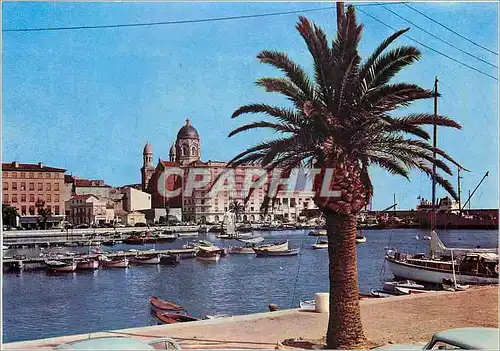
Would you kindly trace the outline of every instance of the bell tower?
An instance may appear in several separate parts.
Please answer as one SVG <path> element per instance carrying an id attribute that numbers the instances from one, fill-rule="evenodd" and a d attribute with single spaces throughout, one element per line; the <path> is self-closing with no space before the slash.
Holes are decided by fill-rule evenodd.
<path id="1" fill-rule="evenodd" d="M 178 131 L 175 147 L 175 155 L 176 161 L 182 165 L 185 165 L 197 161 L 201 160 L 201 154 L 200 139 L 199 135 L 197 131 L 191 124 L 188 118 L 185 125 Z"/>
<path id="2" fill-rule="evenodd" d="M 153 164 L 153 150 L 151 145 L 147 142 L 143 150 L 143 166 L 141 169 L 141 177 L 142 191 L 146 191 L 148 187 L 149 183 L 150 180 L 155 170 L 155 168 Z"/>

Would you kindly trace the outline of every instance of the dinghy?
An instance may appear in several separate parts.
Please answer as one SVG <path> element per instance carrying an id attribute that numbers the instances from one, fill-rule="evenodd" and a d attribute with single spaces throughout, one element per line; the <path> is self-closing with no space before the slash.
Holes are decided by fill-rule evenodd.
<path id="1" fill-rule="evenodd" d="M 184 307 L 168 301 L 160 299 L 155 296 L 150 296 L 150 302 L 151 306 L 158 310 L 165 311 L 183 311 Z"/>
<path id="2" fill-rule="evenodd" d="M 182 322 L 186 322 L 196 321 L 200 320 L 190 315 L 176 314 L 178 313 L 160 312 L 156 312 L 156 317 L 161 321 L 167 324 L 172 324 Z"/>
<path id="3" fill-rule="evenodd" d="M 289 250 L 277 251 L 266 251 L 268 250 L 256 251 L 257 258 L 258 257 L 265 257 L 290 256 L 294 256 L 298 255 L 299 251 L 299 249 L 287 249 Z"/>
<path id="4" fill-rule="evenodd" d="M 56 272 L 73 272 L 75 271 L 77 266 L 76 262 L 66 262 L 51 260 L 53 261 L 45 261 L 46 266 L 49 271 Z"/>

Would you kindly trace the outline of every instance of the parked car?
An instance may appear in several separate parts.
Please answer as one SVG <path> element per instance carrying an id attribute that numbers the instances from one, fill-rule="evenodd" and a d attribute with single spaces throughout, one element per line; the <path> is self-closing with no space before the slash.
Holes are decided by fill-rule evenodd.
<path id="1" fill-rule="evenodd" d="M 147 227 L 147 224 L 143 222 L 139 222 L 135 224 L 134 227 Z"/>
<path id="2" fill-rule="evenodd" d="M 412 344 L 393 344 L 375 348 L 381 350 L 435 350 L 442 349 L 485 350 L 499 350 L 500 348 L 499 342 L 500 334 L 498 328 L 460 328 L 437 332 L 425 346 Z"/>
<path id="3" fill-rule="evenodd" d="M 78 225 L 74 228 L 79 229 L 86 229 L 90 227 L 88 224 L 81 224 L 79 225 Z"/>

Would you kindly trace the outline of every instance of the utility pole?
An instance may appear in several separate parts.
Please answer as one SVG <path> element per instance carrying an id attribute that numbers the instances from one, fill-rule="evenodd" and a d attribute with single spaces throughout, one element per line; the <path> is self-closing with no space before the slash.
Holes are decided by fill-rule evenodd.
<path id="1" fill-rule="evenodd" d="M 437 119 L 438 97 L 438 78 L 436 75 L 435 79 L 434 90 L 434 108 L 433 131 L 433 161 L 434 159 L 432 170 L 432 223 L 436 224 L 436 208 L 435 210 L 436 204 L 436 182 L 435 178 L 436 172 L 436 164 L 435 162 L 436 158 L 437 136 L 437 127 L 436 123 Z M 431 228 L 434 229 L 434 227 Z"/>
<path id="2" fill-rule="evenodd" d="M 462 177 L 460 175 L 461 168 L 462 167 L 458 166 L 458 173 L 457 171 L 458 177 L 458 184 L 457 188 L 458 192 L 458 202 L 459 212 L 461 212 L 461 179 Z"/>
<path id="3" fill-rule="evenodd" d="M 337 21 L 337 31 L 340 27 L 340 24 L 342 19 L 344 15 L 344 2 L 336 2 Z"/>

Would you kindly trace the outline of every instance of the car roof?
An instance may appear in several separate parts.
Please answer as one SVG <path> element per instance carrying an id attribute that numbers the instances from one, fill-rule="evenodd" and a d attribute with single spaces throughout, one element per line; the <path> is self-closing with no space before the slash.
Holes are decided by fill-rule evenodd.
<path id="1" fill-rule="evenodd" d="M 433 343 L 437 341 L 445 342 L 464 349 L 472 349 L 477 350 L 486 349 L 488 350 L 499 349 L 499 340 L 500 334 L 498 328 L 481 328 L 462 328 L 452 329 L 436 333 L 433 337 L 430 343 Z"/>
<path id="2" fill-rule="evenodd" d="M 122 337 L 98 337 L 94 338 L 74 341 L 66 344 L 59 345 L 55 350 L 154 350 L 154 348 L 146 343 L 134 339 Z"/>

